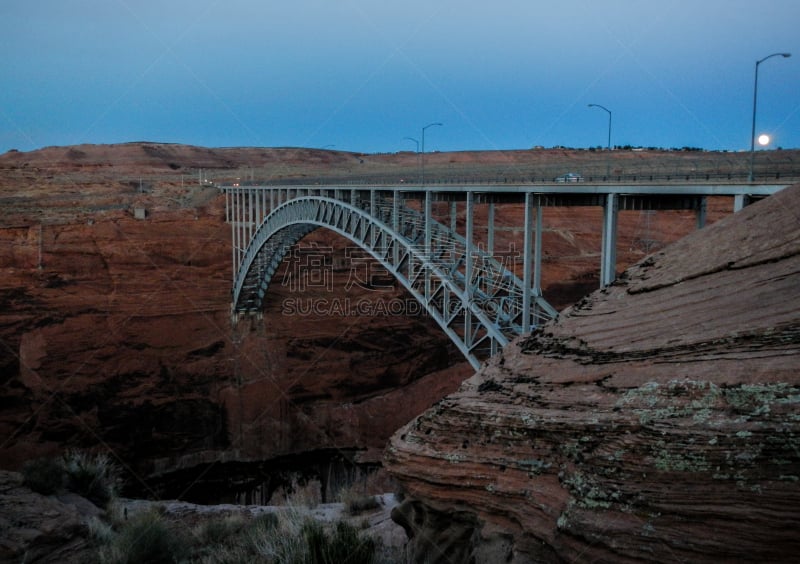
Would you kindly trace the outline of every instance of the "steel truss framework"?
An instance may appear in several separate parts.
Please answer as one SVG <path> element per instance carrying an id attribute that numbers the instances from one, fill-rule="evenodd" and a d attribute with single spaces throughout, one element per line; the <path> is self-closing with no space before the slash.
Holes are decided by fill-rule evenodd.
<path id="1" fill-rule="evenodd" d="M 226 219 L 232 226 L 233 293 L 232 316 L 261 313 L 265 294 L 287 252 L 306 235 L 319 228 L 328 228 L 360 246 L 384 267 L 417 299 L 475 368 L 516 336 L 530 331 L 543 322 L 558 315 L 541 294 L 542 206 L 587 205 L 604 207 L 601 257 L 601 286 L 609 285 L 615 278 L 616 218 L 620 209 L 695 209 L 701 228 L 705 219 L 705 196 L 716 194 L 706 189 L 657 192 L 645 188 L 632 194 L 607 189 L 599 193 L 584 189 L 567 192 L 558 186 L 548 193 L 508 190 L 479 191 L 470 188 L 442 190 L 375 187 L 354 189 L 306 187 L 222 187 L 226 194 Z M 524 203 L 522 279 L 493 254 L 494 204 L 510 201 Z M 477 202 L 488 203 L 487 250 L 474 244 L 474 207 Z M 433 220 L 433 199 L 453 202 L 450 227 Z M 457 233 L 455 215 L 455 201 L 464 203 L 465 235 Z M 773 193 L 782 187 L 765 187 L 749 192 L 758 195 Z M 743 205 L 744 190 L 734 191 L 736 209 Z M 419 210 L 405 204 L 408 199 L 418 203 Z"/>
<path id="2" fill-rule="evenodd" d="M 256 230 L 243 256 L 235 278 L 233 302 L 235 313 L 261 312 L 263 299 L 280 264 L 293 245 L 314 229 L 324 227 L 346 237 L 364 249 L 387 269 L 419 302 L 474 366 L 495 353 L 515 336 L 528 331 L 543 321 L 555 317 L 558 313 L 542 298 L 540 290 L 531 288 L 526 293 L 523 281 L 486 251 L 471 244 L 472 236 L 464 237 L 419 211 L 400 205 L 400 197 L 388 199 L 381 197 L 350 203 L 327 197 L 314 196 L 294 198 L 276 207 Z M 467 207 L 472 206 L 472 197 L 468 197 Z M 467 225 L 468 235 L 473 226 Z"/>

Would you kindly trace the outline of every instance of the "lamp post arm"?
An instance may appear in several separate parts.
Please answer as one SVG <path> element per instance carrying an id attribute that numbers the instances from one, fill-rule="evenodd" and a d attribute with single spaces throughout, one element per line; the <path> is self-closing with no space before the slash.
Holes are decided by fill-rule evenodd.
<path id="1" fill-rule="evenodd" d="M 601 109 L 608 113 L 608 131 L 607 148 L 610 152 L 611 146 L 611 134 L 612 116 L 612 112 L 607 108 L 599 104 L 588 104 L 588 107 L 596 107 Z"/>
<path id="2" fill-rule="evenodd" d="M 421 134 L 421 160 L 421 177 L 420 184 L 424 186 L 424 170 L 425 162 L 424 164 L 425 144 L 425 130 L 432 126 L 441 126 L 444 124 L 439 122 L 434 122 L 422 127 Z"/>
<path id="3" fill-rule="evenodd" d="M 752 119 L 750 143 L 750 163 L 748 179 L 751 183 L 754 179 L 754 168 L 755 146 L 756 120 L 757 106 L 758 78 L 758 73 L 759 65 L 765 61 L 773 57 L 779 56 L 786 58 L 791 57 L 790 53 L 781 52 L 771 54 L 755 62 L 754 84 L 753 103 Z"/>
<path id="4" fill-rule="evenodd" d="M 408 137 L 404 137 L 404 140 L 408 140 L 413 141 L 416 145 L 416 152 L 419 153 L 420 149 L 420 144 L 418 140 L 414 138 Z"/>

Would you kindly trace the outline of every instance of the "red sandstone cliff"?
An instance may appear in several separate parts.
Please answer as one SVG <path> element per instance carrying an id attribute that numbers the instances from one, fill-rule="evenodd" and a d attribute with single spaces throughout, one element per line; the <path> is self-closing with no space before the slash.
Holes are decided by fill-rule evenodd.
<path id="1" fill-rule="evenodd" d="M 628 270 L 611 288 L 593 293 L 533 335 L 514 342 L 451 395 L 395 433 L 385 454 L 385 465 L 406 489 L 408 498 L 394 516 L 410 533 L 417 562 L 665 562 L 796 561 L 800 545 L 800 296 L 800 186 L 795 186 L 687 237 Z"/>
<path id="2" fill-rule="evenodd" d="M 311 316 L 293 317 L 282 314 L 282 300 L 291 295 L 289 286 L 274 285 L 263 321 L 230 326 L 231 263 L 230 228 L 224 221 L 224 199 L 215 188 L 198 186 L 198 168 L 235 177 L 254 164 L 314 172 L 316 166 L 336 167 L 302 150 L 213 150 L 157 144 L 48 148 L 31 153 L 8 153 L 0 158 L 0 464 L 14 470 L 27 459 L 74 447 L 110 450 L 131 470 L 135 486 L 145 494 L 155 487 L 151 479 L 181 469 L 199 468 L 172 489 L 177 496 L 211 463 L 259 461 L 322 449 L 371 452 L 375 461 L 391 433 L 471 374 L 468 364 L 429 319 L 387 315 L 348 318 Z M 345 290 L 349 270 L 336 269 L 328 297 L 356 299 L 369 292 L 358 287 Z M 326 247 L 332 262 L 344 261 L 346 242 L 321 233 L 308 239 Z M 147 219 L 134 219 L 135 208 L 147 210 Z M 334 161 L 353 157 L 321 154 Z M 390 297 L 402 295 L 396 288 L 387 288 Z"/>
<path id="3" fill-rule="evenodd" d="M 434 323 L 423 318 L 386 315 L 342 317 L 283 315 L 283 300 L 298 296 L 289 285 L 272 285 L 263 321 L 230 326 L 230 229 L 224 222 L 223 199 L 213 187 L 199 185 L 199 177 L 233 181 L 247 178 L 266 179 L 414 177 L 418 168 L 416 154 L 368 155 L 331 151 L 247 148 L 212 149 L 153 143 L 132 143 L 124 145 L 59 147 L 0 155 L 0 466 L 15 469 L 25 460 L 75 446 L 113 451 L 131 469 L 141 492 L 154 488 L 152 479 L 183 470 L 172 496 L 200 477 L 225 486 L 239 470 L 235 463 L 267 460 L 320 450 L 358 450 L 363 458 L 376 459 L 393 431 L 455 388 L 473 372 Z M 545 293 L 561 308 L 596 286 L 600 235 L 599 209 L 545 210 Z M 427 178 L 551 174 L 584 166 L 606 169 L 607 157 L 599 153 L 558 151 L 428 154 Z M 619 264 L 628 264 L 642 256 L 645 248 L 674 240 L 695 228 L 692 214 L 622 212 Z M 704 167 L 713 173 L 731 156 L 664 153 L 646 158 L 640 153 L 620 152 L 614 156 L 614 170 L 640 172 Z M 349 268 L 336 268 L 327 298 L 356 300 L 376 294 L 358 286 L 346 290 Z M 321 232 L 306 240 L 331 250 L 331 263 L 345 264 L 348 242 Z M 523 212 L 513 209 L 497 220 L 500 227 L 518 226 Z M 519 232 L 500 231 L 497 243 L 502 250 L 519 241 Z M 712 219 L 728 213 L 731 203 L 724 201 L 710 211 Z M 390 285 L 380 297 L 404 297 L 399 289 Z M 147 210 L 147 219 L 134 219 L 135 208 Z"/>

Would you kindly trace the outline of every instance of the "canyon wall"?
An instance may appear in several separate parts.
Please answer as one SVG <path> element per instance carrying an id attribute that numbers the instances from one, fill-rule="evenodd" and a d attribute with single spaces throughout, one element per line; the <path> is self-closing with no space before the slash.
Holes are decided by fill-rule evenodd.
<path id="1" fill-rule="evenodd" d="M 239 479 L 241 488 L 249 489 L 246 464 L 313 454 L 375 464 L 393 431 L 457 388 L 473 371 L 433 321 L 423 316 L 378 312 L 370 315 L 308 314 L 291 305 L 291 300 L 406 301 L 410 297 L 376 266 L 353 254 L 352 244 L 329 233 L 317 232 L 302 242 L 303 250 L 323 253 L 331 266 L 329 284 L 301 288 L 294 283 L 296 256 L 291 253 L 268 293 L 263 319 L 243 319 L 233 326 L 230 319 L 231 265 L 230 228 L 225 222 L 223 196 L 205 180 L 259 178 L 299 181 L 324 175 L 348 178 L 357 175 L 416 175 L 416 154 L 372 155 L 303 149 L 211 149 L 152 143 L 47 148 L 29 153 L 10 152 L 0 156 L 0 464 L 14 470 L 29 458 L 54 454 L 73 447 L 107 450 L 126 466 L 137 493 L 160 496 L 169 481 L 169 495 L 186 494 L 186 485 L 213 481 L 214 489 Z M 600 238 L 600 209 L 545 209 L 543 286 L 548 300 L 561 309 L 597 286 Z M 493 174 L 535 167 L 557 170 L 593 159 L 605 171 L 606 156 L 586 153 L 520 151 L 515 153 L 429 154 L 430 181 L 479 173 L 489 166 Z M 621 213 L 619 263 L 625 265 L 695 229 L 692 213 Z M 498 249 L 520 248 L 520 206 L 498 213 Z M 730 200 L 712 201 L 709 216 L 713 220 L 730 212 Z M 617 170 L 643 160 L 639 154 L 620 153 Z M 449 220 L 447 205 L 436 205 L 442 221 Z M 678 162 L 687 156 L 676 153 L 658 157 Z M 356 276 L 365 268 L 374 280 Z"/>

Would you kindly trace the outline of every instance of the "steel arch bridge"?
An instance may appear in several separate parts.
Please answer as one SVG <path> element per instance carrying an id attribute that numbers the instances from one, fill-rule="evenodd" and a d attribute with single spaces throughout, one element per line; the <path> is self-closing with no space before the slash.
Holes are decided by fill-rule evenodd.
<path id="1" fill-rule="evenodd" d="M 402 205 L 400 196 L 389 199 L 377 195 L 369 200 L 348 202 L 318 195 L 293 198 L 273 208 L 251 237 L 236 273 L 233 294 L 234 312 L 260 312 L 265 294 L 280 264 L 293 245 L 317 228 L 326 228 L 345 237 L 365 250 L 395 277 L 423 307 L 475 367 L 508 343 L 510 339 L 557 315 L 556 311 L 543 298 L 540 290 L 531 288 L 526 293 L 523 281 L 486 251 L 472 245 L 471 226 L 467 226 L 468 236 L 464 237 L 425 214 Z"/>
<path id="2" fill-rule="evenodd" d="M 705 220 L 705 197 L 712 195 L 734 196 L 734 209 L 740 209 L 750 197 L 771 195 L 783 185 L 685 185 L 477 186 L 422 187 L 380 185 L 354 188 L 307 186 L 221 186 L 226 195 L 226 219 L 232 226 L 233 281 L 232 312 L 235 319 L 244 314 L 261 314 L 264 298 L 284 257 L 304 236 L 321 227 L 336 232 L 358 245 L 390 272 L 426 310 L 475 368 L 515 337 L 528 332 L 558 314 L 546 301 L 541 293 L 542 213 L 543 206 L 602 206 L 601 287 L 610 284 L 615 278 L 617 213 L 623 210 L 693 209 L 697 214 L 699 228 Z M 522 277 L 494 254 L 494 206 L 506 203 L 524 203 Z M 475 205 L 487 205 L 486 248 L 475 244 Z M 451 221 L 449 226 L 435 220 L 431 209 L 434 201 L 451 203 Z M 460 234 L 456 219 L 456 206 L 461 204 L 465 223 Z"/>

